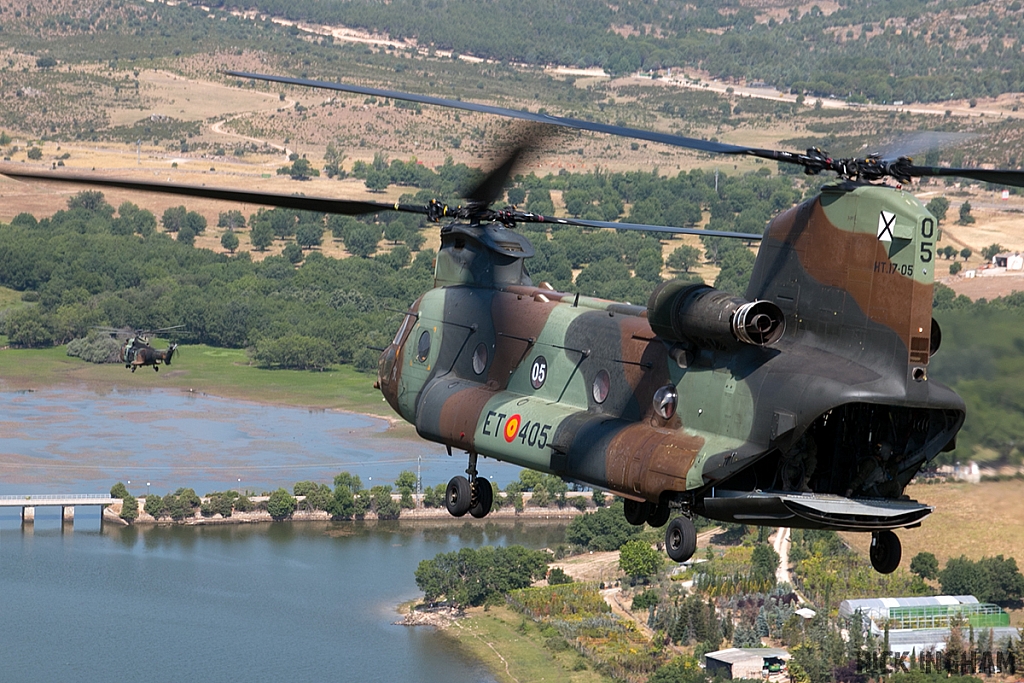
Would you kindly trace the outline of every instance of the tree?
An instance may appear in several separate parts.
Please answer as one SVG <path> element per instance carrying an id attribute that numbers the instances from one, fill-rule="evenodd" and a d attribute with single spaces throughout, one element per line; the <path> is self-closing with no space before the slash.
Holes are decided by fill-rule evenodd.
<path id="1" fill-rule="evenodd" d="M 195 241 L 196 233 L 190 226 L 186 224 L 179 229 L 177 233 L 177 241 L 186 245 L 193 246 Z"/>
<path id="2" fill-rule="evenodd" d="M 939 571 L 939 567 L 937 559 L 933 553 L 929 552 L 920 552 L 911 559 L 910 571 L 924 579 L 933 579 L 937 578 Z"/>
<path id="3" fill-rule="evenodd" d="M 42 159 L 43 153 L 41 149 L 37 147 L 31 147 L 27 152 L 27 158 L 31 160 L 38 160 Z"/>
<path id="4" fill-rule="evenodd" d="M 640 528 L 629 524 L 625 519 L 622 504 L 618 502 L 607 508 L 600 508 L 592 512 L 581 515 L 572 520 L 566 530 L 566 540 L 570 543 L 592 550 L 606 551 L 619 549 L 623 544 L 640 533 Z"/>
<path id="5" fill-rule="evenodd" d="M 299 264 L 304 258 L 301 247 L 297 244 L 293 242 L 289 242 L 284 248 L 282 252 L 283 257 L 293 264 Z"/>
<path id="6" fill-rule="evenodd" d="M 10 310 L 7 314 L 3 326 L 12 346 L 28 348 L 35 348 L 52 345 L 54 341 L 54 334 L 51 328 L 53 324 L 52 318 L 38 306 L 26 306 Z"/>
<path id="7" fill-rule="evenodd" d="M 338 177 L 339 178 L 344 178 L 346 174 L 342 167 L 342 164 L 345 158 L 345 154 L 338 150 L 333 143 L 328 143 L 324 157 L 325 162 L 324 173 L 330 178 Z"/>
<path id="8" fill-rule="evenodd" d="M 321 223 L 303 222 L 298 225 L 296 229 L 296 241 L 299 246 L 305 249 L 310 249 L 321 245 L 323 240 L 324 227 Z"/>
<path id="9" fill-rule="evenodd" d="M 181 521 L 188 518 L 194 517 L 196 510 L 201 506 L 201 501 L 192 488 L 179 488 L 176 492 L 167 494 L 163 499 L 163 509 L 170 517 L 176 521 Z M 148 498 L 147 500 L 147 513 L 148 511 Z"/>
<path id="10" fill-rule="evenodd" d="M 239 238 L 234 232 L 228 231 L 223 234 L 221 238 L 221 246 L 233 254 L 239 245 Z"/>
<path id="11" fill-rule="evenodd" d="M 250 235 L 250 239 L 254 248 L 261 252 L 266 250 L 273 242 L 274 237 L 273 228 L 269 222 L 261 222 L 253 225 Z"/>
<path id="12" fill-rule="evenodd" d="M 312 177 L 319 177 L 320 171 L 312 166 L 308 160 L 304 158 L 298 158 L 289 166 L 285 166 L 277 169 L 277 175 L 288 175 L 294 180 L 307 180 Z"/>
<path id="13" fill-rule="evenodd" d="M 404 470 L 400 472 L 395 481 L 396 489 L 400 492 L 407 491 L 411 493 L 416 491 L 417 485 L 417 478 L 415 473 L 410 470 Z"/>
<path id="14" fill-rule="evenodd" d="M 370 488 L 371 506 L 379 519 L 388 520 L 399 519 L 401 512 L 401 505 L 393 499 L 391 494 L 392 488 L 387 485 L 379 485 Z"/>
<path id="15" fill-rule="evenodd" d="M 965 260 L 969 259 L 973 253 L 971 249 L 965 246 L 960 252 L 960 256 Z"/>
<path id="16" fill-rule="evenodd" d="M 218 227 L 226 228 L 229 230 L 244 229 L 246 226 L 246 221 L 244 216 L 240 210 L 235 209 L 225 212 L 220 212 L 218 218 Z"/>
<path id="17" fill-rule="evenodd" d="M 682 245 L 674 250 L 665 262 L 670 269 L 680 272 L 688 272 L 692 267 L 700 262 L 701 254 L 700 250 L 695 247 L 688 245 Z"/>
<path id="18" fill-rule="evenodd" d="M 652 676 L 648 679 L 648 683 L 704 683 L 706 679 L 704 672 L 694 657 L 687 655 L 677 657 L 667 664 L 657 669 Z"/>
<path id="19" fill-rule="evenodd" d="M 991 262 L 996 255 L 1004 251 L 1004 247 L 1000 244 L 994 243 L 982 249 L 981 254 L 985 261 Z"/>
<path id="20" fill-rule="evenodd" d="M 133 496 L 127 493 L 122 499 L 122 505 L 119 517 L 130 524 L 138 518 L 139 512 L 138 500 Z"/>
<path id="21" fill-rule="evenodd" d="M 774 586 L 776 581 L 776 572 L 779 566 L 780 558 L 777 552 L 771 546 L 766 543 L 760 543 L 754 547 L 751 557 L 751 570 L 750 574 L 752 579 L 758 582 L 765 582 L 770 586 Z"/>
<path id="22" fill-rule="evenodd" d="M 172 233 L 177 232 L 186 224 L 186 216 L 188 212 L 185 206 L 182 205 L 174 207 L 170 207 L 166 209 L 162 216 L 161 222 L 165 230 Z"/>
<path id="23" fill-rule="evenodd" d="M 476 550 L 468 548 L 449 553 L 442 553 L 431 559 L 421 561 L 415 573 L 416 584 L 424 593 L 424 600 L 430 602 L 443 598 L 456 607 L 481 605 L 513 590 L 527 587 L 534 581 L 543 578 L 547 572 L 547 554 L 541 551 L 534 551 L 515 545 L 502 548 L 484 547 Z"/>
<path id="24" fill-rule="evenodd" d="M 378 243 L 381 237 L 381 231 L 379 227 L 371 225 L 361 224 L 349 228 L 346 232 L 344 239 L 346 249 L 354 256 L 363 258 L 367 258 L 376 252 Z"/>
<path id="25" fill-rule="evenodd" d="M 110 491 L 110 496 L 113 498 L 119 498 L 123 500 L 126 496 L 130 495 L 124 483 L 120 481 L 113 485 Z"/>
<path id="26" fill-rule="evenodd" d="M 162 514 L 164 510 L 163 498 L 161 496 L 148 494 L 145 499 L 144 510 L 147 514 L 155 518 L 159 518 Z"/>
<path id="27" fill-rule="evenodd" d="M 107 218 L 113 217 L 114 211 L 114 207 L 107 203 L 102 192 L 93 190 L 89 190 L 80 192 L 68 199 L 67 205 L 69 210 L 82 209 L 93 213 L 97 213 Z"/>
<path id="28" fill-rule="evenodd" d="M 960 206 L 958 223 L 961 225 L 966 225 L 974 223 L 975 219 L 971 214 L 972 207 L 969 201 L 965 200 Z"/>
<path id="29" fill-rule="evenodd" d="M 554 567 L 548 572 L 547 580 L 549 585 L 559 585 L 573 583 L 574 581 L 572 577 L 565 573 L 563 569 L 559 567 Z"/>
<path id="30" fill-rule="evenodd" d="M 936 197 L 929 201 L 925 208 L 935 217 L 938 223 L 942 223 L 945 219 L 950 204 L 949 200 L 944 197 Z"/>
<path id="31" fill-rule="evenodd" d="M 619 568 L 624 572 L 635 582 L 643 581 L 644 582 L 658 571 L 662 563 L 661 554 L 654 550 L 649 543 L 639 539 L 635 539 L 626 542 L 620 549 Z"/>
<path id="32" fill-rule="evenodd" d="M 949 271 L 950 275 L 957 275 L 962 269 L 962 262 L 955 262 L 949 265 Z"/>
<path id="33" fill-rule="evenodd" d="M 191 229 L 194 234 L 197 235 L 203 234 L 207 226 L 207 222 L 206 218 L 197 212 L 193 211 L 189 211 L 185 214 L 184 225 Z"/>
<path id="34" fill-rule="evenodd" d="M 283 488 L 279 488 L 271 494 L 267 502 L 267 509 L 272 518 L 276 520 L 282 520 L 292 515 L 296 509 L 297 505 L 297 500 Z"/>

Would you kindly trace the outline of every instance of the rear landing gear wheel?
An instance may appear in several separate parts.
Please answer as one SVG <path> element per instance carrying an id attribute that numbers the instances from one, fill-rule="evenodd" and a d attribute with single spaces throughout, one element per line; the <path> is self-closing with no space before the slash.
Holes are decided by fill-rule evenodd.
<path id="1" fill-rule="evenodd" d="M 472 503 L 472 490 L 469 480 L 465 477 L 459 475 L 452 478 L 449 482 L 446 491 L 445 504 L 447 509 L 450 514 L 456 517 L 462 517 L 470 510 Z"/>
<path id="2" fill-rule="evenodd" d="M 643 525 L 647 520 L 651 513 L 652 507 L 650 503 L 646 502 L 638 502 L 627 498 L 624 502 L 624 510 L 625 518 L 630 525 L 638 526 Z"/>
<path id="3" fill-rule="evenodd" d="M 696 549 L 697 536 L 695 527 L 692 521 L 683 515 L 673 519 L 668 525 L 666 532 L 665 545 L 668 556 L 675 562 L 680 563 L 687 561 L 692 557 Z"/>
<path id="4" fill-rule="evenodd" d="M 490 512 L 493 502 L 493 488 L 489 480 L 477 476 L 472 483 L 473 504 L 469 511 L 474 518 L 483 518 Z"/>
<path id="5" fill-rule="evenodd" d="M 882 574 L 891 574 L 899 565 L 902 554 L 901 542 L 894 532 L 886 530 L 873 533 L 870 551 L 870 557 L 872 565 L 876 571 Z"/>
<path id="6" fill-rule="evenodd" d="M 648 525 L 654 528 L 658 528 L 663 526 L 668 522 L 671 511 L 666 501 L 661 501 L 657 506 L 651 505 L 651 511 L 646 521 Z"/>

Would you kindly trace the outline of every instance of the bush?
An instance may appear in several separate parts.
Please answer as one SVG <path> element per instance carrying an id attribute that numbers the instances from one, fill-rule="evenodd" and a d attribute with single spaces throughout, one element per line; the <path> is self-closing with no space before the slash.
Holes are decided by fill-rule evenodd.
<path id="1" fill-rule="evenodd" d="M 107 335 L 91 334 L 87 337 L 75 339 L 68 343 L 66 352 L 69 357 L 78 357 L 87 362 L 94 363 L 119 363 L 121 345 L 117 340 Z"/>
<path id="2" fill-rule="evenodd" d="M 554 567 L 548 572 L 547 580 L 549 585 L 559 585 L 573 583 L 574 579 L 563 571 L 560 567 Z"/>

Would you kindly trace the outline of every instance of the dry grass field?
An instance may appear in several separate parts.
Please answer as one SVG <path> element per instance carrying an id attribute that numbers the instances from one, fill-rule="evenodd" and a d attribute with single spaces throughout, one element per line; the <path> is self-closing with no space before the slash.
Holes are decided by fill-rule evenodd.
<path id="1" fill-rule="evenodd" d="M 1024 566 L 1024 504 L 1024 479 L 977 484 L 957 483 L 929 485 L 912 485 L 906 491 L 910 497 L 935 507 L 935 512 L 918 528 L 897 531 L 903 546 L 902 566 L 908 569 L 912 557 L 921 552 L 931 552 L 937 557 L 941 569 L 948 559 L 964 556 L 975 561 L 983 557 L 1000 555 L 1017 558 L 1018 566 Z M 866 556 L 870 542 L 870 534 L 841 534 L 849 544 Z M 1024 612 L 1017 610 L 1012 613 L 1013 624 L 1024 625 Z"/>
<path id="2" fill-rule="evenodd" d="M 935 507 L 935 512 L 923 521 L 921 528 L 898 531 L 903 547 L 903 564 L 908 567 L 910 559 L 919 552 L 928 551 L 935 554 L 942 566 L 948 558 L 964 555 L 976 560 L 984 556 L 1004 555 L 1017 557 L 1019 563 L 1024 564 L 1024 489 L 1024 480 L 1017 480 L 977 484 L 957 483 L 930 485 L 912 485 L 906 491 L 910 497 Z M 847 534 L 846 538 L 853 546 L 866 553 L 871 537 L 865 534 Z"/>
<path id="3" fill-rule="evenodd" d="M 11 155 L 11 162 L 46 170 L 62 160 L 66 167 L 56 172 L 102 173 L 114 177 L 343 198 L 394 201 L 409 188 L 390 187 L 385 193 L 369 193 L 359 180 L 333 181 L 322 177 L 301 183 L 275 173 L 287 163 L 287 152 L 298 151 L 318 166 L 329 141 L 344 150 L 346 167 L 382 152 L 389 158 L 417 159 L 430 166 L 442 164 L 447 156 L 472 166 L 489 166 L 501 140 L 513 137 L 515 127 L 489 116 L 424 107 L 421 113 L 370 102 L 363 97 L 263 84 L 244 88 L 203 76 L 191 77 L 165 70 L 142 69 L 138 76 L 141 106 L 111 105 L 106 112 L 112 126 L 129 126 L 153 116 L 200 123 L 199 133 L 190 140 L 208 151 L 186 153 L 142 139 L 140 146 L 110 142 L 40 142 L 44 155 L 41 163 L 26 160 L 26 140 L 14 139 L 21 149 Z M 668 175 L 697 168 L 734 174 L 762 168 L 759 159 L 715 157 L 657 145 L 604 136 L 558 131 L 522 164 L 523 173 L 654 170 Z M 1001 202 L 995 193 L 978 190 L 965 197 L 946 195 L 951 201 L 946 228 L 947 243 L 971 247 L 975 253 L 964 269 L 981 265 L 980 250 L 995 241 L 1011 249 L 1024 249 L 1024 235 L 1018 228 L 1024 200 Z M 44 218 L 65 206 L 67 198 L 81 188 L 17 182 L 0 177 L 0 222 L 25 211 Z M 239 207 L 219 202 L 116 190 L 103 190 L 111 205 L 130 200 L 160 216 L 168 207 L 184 204 L 206 216 L 209 227 L 195 245 L 219 251 L 222 231 L 216 228 L 219 213 Z M 728 131 L 677 131 L 679 120 L 657 113 L 627 124 L 689 135 L 720 135 L 723 141 L 771 148 L 800 133 L 777 121 L 762 126 L 745 125 Z M 992 298 L 1024 287 L 1024 278 L 1001 278 L 980 282 L 951 277 L 944 282 L 969 296 Z M 219 67 L 264 71 L 273 69 L 251 55 L 231 56 L 208 56 Z M 635 100 L 636 87 L 661 86 L 655 81 L 626 78 L 607 82 L 622 91 L 619 101 Z M 964 198 L 971 200 L 977 222 L 970 226 L 951 225 Z M 700 246 L 698 237 L 666 239 L 662 252 L 667 256 L 682 243 Z M 343 246 L 327 234 L 322 250 L 327 255 L 345 257 Z M 241 143 L 256 143 L 261 151 L 236 157 L 230 150 Z M 209 69 L 193 59 L 182 64 L 182 73 L 209 73 Z M 703 265 L 694 270 L 710 283 L 718 276 L 715 266 Z M 923 202 L 948 190 L 933 185 L 920 188 Z M 252 254 L 257 259 L 280 252 L 284 245 L 278 242 L 266 252 Z M 251 250 L 247 231 L 239 231 L 240 250 Z M 427 251 L 437 245 L 436 231 L 428 231 Z M 537 106 L 537 102 L 501 102 L 506 106 Z M 573 86 L 586 87 L 594 78 L 580 78 Z M 241 206 L 246 217 L 259 207 Z M 561 209 L 559 192 L 552 193 L 557 209 Z M 225 154 L 215 156 L 210 150 L 223 146 Z"/>

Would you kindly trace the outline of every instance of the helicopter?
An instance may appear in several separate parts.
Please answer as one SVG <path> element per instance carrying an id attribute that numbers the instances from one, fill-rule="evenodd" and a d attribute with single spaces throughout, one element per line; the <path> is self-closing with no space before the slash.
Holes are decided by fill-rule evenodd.
<path id="1" fill-rule="evenodd" d="M 152 366 L 157 373 L 161 363 L 169 366 L 178 346 L 177 342 L 170 344 L 168 348 L 161 350 L 153 348 L 150 344 L 150 336 L 182 328 L 183 324 L 169 327 L 153 330 L 115 328 L 109 327 L 98 327 L 97 330 L 108 333 L 113 337 L 125 336 L 125 342 L 119 346 L 118 360 L 134 373 L 140 367 Z"/>
<path id="2" fill-rule="evenodd" d="M 903 551 L 895 529 L 918 526 L 934 509 L 903 494 L 913 476 L 940 453 L 952 450 L 967 412 L 957 393 L 928 376 L 929 359 L 940 349 L 941 331 L 931 312 L 938 227 L 934 216 L 903 186 L 915 178 L 946 176 L 1024 187 L 1024 171 L 915 165 L 910 157 L 834 158 L 815 147 L 803 153 L 748 147 L 475 103 L 323 81 L 231 71 L 229 76 L 417 102 L 524 120 L 531 123 L 623 136 L 717 154 L 749 156 L 802 166 L 806 174 L 835 173 L 839 181 L 770 220 L 763 235 L 540 216 L 514 207 L 491 209 L 526 146 L 517 146 L 456 208 L 434 201 L 424 205 L 346 200 L 3 169 L 4 175 L 174 194 L 349 215 L 394 211 L 420 214 L 442 225 L 433 286 L 408 307 L 391 343 L 380 354 L 376 386 L 394 411 L 415 426 L 420 437 L 468 454 L 467 476 L 453 476 L 446 489 L 446 509 L 454 516 L 486 517 L 492 507 L 493 490 L 478 468 L 481 457 L 504 461 L 622 496 L 627 521 L 665 528 L 665 547 L 670 559 L 684 563 L 696 550 L 695 515 L 741 524 L 872 533 L 870 559 L 876 571 L 889 574 L 899 566 Z M 602 300 L 532 282 L 526 265 L 535 248 L 514 226 L 531 223 L 729 237 L 761 242 L 744 297 L 683 281 L 663 282 L 642 305 Z"/>

